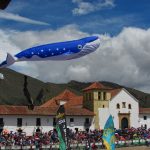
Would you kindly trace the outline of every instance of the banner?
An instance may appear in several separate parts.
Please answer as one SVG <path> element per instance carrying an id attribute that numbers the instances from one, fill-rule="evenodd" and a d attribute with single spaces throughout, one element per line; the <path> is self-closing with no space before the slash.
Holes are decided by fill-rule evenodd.
<path id="1" fill-rule="evenodd" d="M 62 150 L 66 150 L 67 148 L 67 127 L 66 123 L 65 110 L 64 105 L 60 105 L 58 111 L 57 110 L 56 121 L 56 129 L 58 134 L 59 142 L 60 142 L 59 145 L 59 149 Z"/>
<path id="2" fill-rule="evenodd" d="M 102 138 L 103 138 L 104 145 L 105 145 L 107 150 L 115 150 L 115 137 L 114 124 L 112 116 L 110 115 L 105 125 Z"/>

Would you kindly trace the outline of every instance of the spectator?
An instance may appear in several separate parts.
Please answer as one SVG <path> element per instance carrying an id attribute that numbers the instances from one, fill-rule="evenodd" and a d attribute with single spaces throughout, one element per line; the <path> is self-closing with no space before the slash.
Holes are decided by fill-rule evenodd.
<path id="1" fill-rule="evenodd" d="M 20 127 L 16 132 L 9 131 L 5 129 L 0 136 L 0 145 L 3 146 L 14 146 L 12 145 L 21 146 L 31 146 L 35 145 L 38 147 L 40 147 L 42 145 L 49 145 L 58 144 L 59 140 L 58 138 L 57 131 L 56 130 L 52 130 L 48 132 L 43 133 L 41 129 L 40 130 L 36 130 L 34 134 L 31 136 L 27 136 L 25 132 L 24 133 Z M 82 131 L 80 130 L 77 132 L 69 129 L 68 132 L 69 139 L 70 143 L 75 144 L 85 144 L 87 150 L 89 149 L 91 143 L 93 143 L 92 148 L 93 149 L 97 149 L 97 147 L 95 143 L 99 143 L 103 141 L 102 140 L 103 130 L 96 130 Z M 115 130 L 115 134 L 116 138 L 117 141 L 121 140 L 126 141 L 126 140 L 143 139 L 147 140 L 150 139 L 150 129 L 147 130 L 143 128 L 136 128 L 138 129 L 132 128 L 128 128 L 130 129 L 120 130 Z M 145 144 L 149 144 L 147 141 Z"/>

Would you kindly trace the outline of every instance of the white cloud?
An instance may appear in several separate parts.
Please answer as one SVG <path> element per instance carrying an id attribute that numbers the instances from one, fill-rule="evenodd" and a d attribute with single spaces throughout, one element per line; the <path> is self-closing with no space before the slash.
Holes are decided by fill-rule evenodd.
<path id="1" fill-rule="evenodd" d="M 89 66 L 87 65 L 88 66 L 85 65 L 73 64 L 69 66 L 67 72 L 66 73 L 66 77 L 70 80 L 84 81 L 88 81 L 89 77 L 90 77 Z"/>
<path id="2" fill-rule="evenodd" d="M 114 7 L 115 6 L 114 1 L 115 0 L 96 0 L 92 2 L 91 2 L 84 0 L 72 0 L 73 3 L 77 4 L 77 8 L 74 8 L 72 11 L 73 14 L 76 15 L 83 15 L 96 11 L 106 8 Z"/>
<path id="3" fill-rule="evenodd" d="M 47 23 L 35 20 L 20 16 L 21 15 L 9 13 L 4 11 L 0 11 L 0 18 L 10 20 L 21 22 L 32 24 L 43 25 L 50 25 Z"/>
<path id="4" fill-rule="evenodd" d="M 33 62 L 15 63 L 11 68 L 16 70 L 27 74 L 31 76 L 36 77 L 44 81 L 51 82 L 63 83 L 72 80 L 76 80 L 84 82 L 89 81 L 109 81 L 128 86 L 148 91 L 150 90 L 150 68 L 149 70 L 150 62 L 150 29 L 145 30 L 138 28 L 124 28 L 117 36 L 111 37 L 108 35 L 99 35 L 101 39 L 101 45 L 99 49 L 93 53 L 81 58 L 73 60 L 65 61 L 55 61 L 37 62 Z M 7 52 L 12 53 L 16 53 L 23 49 L 36 45 L 47 43 L 51 43 L 61 41 L 76 39 L 90 35 L 81 31 L 75 25 L 71 25 L 55 30 L 51 30 L 51 29 L 38 32 L 39 31 L 32 31 L 22 32 L 6 30 L 0 30 L 0 60 L 2 61 L 6 55 L 4 54 Z"/>

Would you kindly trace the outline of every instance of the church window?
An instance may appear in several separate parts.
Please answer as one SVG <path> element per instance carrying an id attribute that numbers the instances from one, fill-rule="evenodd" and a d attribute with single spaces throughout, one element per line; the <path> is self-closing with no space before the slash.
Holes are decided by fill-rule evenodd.
<path id="1" fill-rule="evenodd" d="M 116 108 L 119 109 L 120 109 L 120 105 L 118 103 Z"/>
<path id="2" fill-rule="evenodd" d="M 88 93 L 88 100 L 90 100 L 90 93 Z"/>
<path id="3" fill-rule="evenodd" d="M 0 118 L 0 127 L 3 127 L 4 125 L 3 118 Z"/>
<path id="4" fill-rule="evenodd" d="M 82 95 L 84 96 L 84 100 L 86 100 L 86 94 Z"/>
<path id="5" fill-rule="evenodd" d="M 128 109 L 131 109 L 131 104 L 129 104 L 128 107 Z"/>
<path id="6" fill-rule="evenodd" d="M 88 93 L 85 95 L 87 96 L 86 99 L 89 100 L 88 97 Z"/>
<path id="7" fill-rule="evenodd" d="M 91 101 L 93 98 L 93 93 L 91 93 Z"/>
<path id="8" fill-rule="evenodd" d="M 126 108 L 126 102 L 122 102 L 122 108 Z"/>
<path id="9" fill-rule="evenodd" d="M 53 126 L 56 126 L 56 118 L 53 118 Z"/>
<path id="10" fill-rule="evenodd" d="M 90 119 L 89 118 L 85 118 L 85 122 L 87 125 L 90 121 Z"/>
<path id="11" fill-rule="evenodd" d="M 17 118 L 17 127 L 21 127 L 22 125 L 22 118 Z"/>
<path id="12" fill-rule="evenodd" d="M 86 93 L 86 100 L 88 100 L 88 93 Z"/>
<path id="13" fill-rule="evenodd" d="M 88 100 L 90 100 L 90 93 L 88 93 Z"/>
<path id="14" fill-rule="evenodd" d="M 89 100 L 91 100 L 91 96 L 92 97 L 90 92 L 89 95 Z"/>
<path id="15" fill-rule="evenodd" d="M 36 118 L 36 126 L 41 126 L 41 118 Z"/>
<path id="16" fill-rule="evenodd" d="M 70 118 L 70 122 L 73 123 L 74 122 L 74 118 Z"/>
<path id="17" fill-rule="evenodd" d="M 106 92 L 103 92 L 103 100 L 106 100 Z"/>
<path id="18" fill-rule="evenodd" d="M 147 116 L 142 117 L 145 119 L 143 120 L 147 120 Z"/>
<path id="19" fill-rule="evenodd" d="M 98 100 L 101 100 L 101 92 L 98 92 Z"/>

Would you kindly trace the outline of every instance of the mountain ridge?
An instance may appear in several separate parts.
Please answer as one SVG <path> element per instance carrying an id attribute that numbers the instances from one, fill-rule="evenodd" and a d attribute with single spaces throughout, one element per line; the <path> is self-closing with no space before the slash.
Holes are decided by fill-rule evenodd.
<path id="1" fill-rule="evenodd" d="M 40 105 L 61 93 L 62 92 L 66 89 L 67 89 L 73 92 L 78 95 L 82 95 L 82 90 L 87 87 L 94 82 L 81 82 L 75 81 L 73 80 L 67 83 L 59 83 L 61 84 L 56 83 L 44 82 L 29 76 L 27 76 L 28 82 L 28 88 L 32 98 L 34 101 L 34 105 Z M 29 103 L 24 95 L 23 91 L 24 85 L 24 74 L 22 74 L 7 68 L 2 68 L 4 69 L 0 69 L 0 73 L 4 74 L 4 79 L 0 79 L 0 105 L 29 105 Z M 115 83 L 104 81 L 98 81 L 100 82 L 105 86 L 107 86 L 113 88 L 124 88 L 128 90 L 133 96 L 139 100 L 140 106 L 141 107 L 150 107 L 150 94 L 131 88 Z"/>

